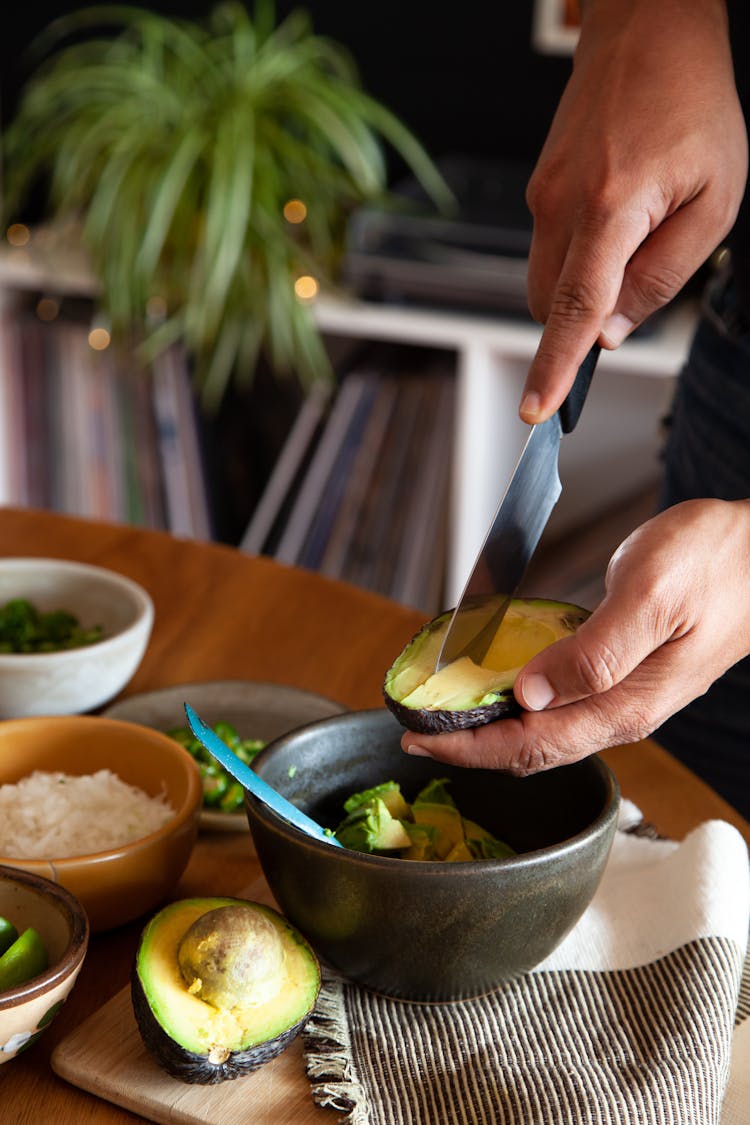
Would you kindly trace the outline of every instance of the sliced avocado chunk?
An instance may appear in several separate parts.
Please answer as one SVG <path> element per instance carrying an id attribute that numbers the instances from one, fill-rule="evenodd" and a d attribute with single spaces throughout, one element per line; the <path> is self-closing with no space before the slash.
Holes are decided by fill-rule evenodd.
<path id="1" fill-rule="evenodd" d="M 261 904 L 233 898 L 192 898 L 169 904 L 150 920 L 141 935 L 131 980 L 132 1003 L 140 1033 L 146 1048 L 170 1075 L 188 1083 L 215 1084 L 250 1072 L 283 1051 L 301 1030 L 315 1005 L 320 985 L 320 967 L 314 952 L 299 932 L 276 911 Z"/>
<path id="2" fill-rule="evenodd" d="M 0 956 L 15 942 L 19 935 L 16 926 L 6 918 L 0 916 Z"/>
<path id="3" fill-rule="evenodd" d="M 350 796 L 344 803 L 344 809 L 347 814 L 377 798 L 383 802 L 391 816 L 397 819 L 409 818 L 409 807 L 401 792 L 399 784 L 392 780 L 385 782 Z"/>
<path id="4" fill-rule="evenodd" d="M 465 839 L 455 844 L 444 858 L 446 862 L 469 862 L 474 860 L 474 856 L 468 847 Z"/>
<path id="5" fill-rule="evenodd" d="M 417 795 L 414 800 L 413 805 L 426 804 L 442 804 L 456 807 L 455 801 L 448 789 L 450 782 L 448 778 L 434 778 L 429 781 Z"/>
<path id="6" fill-rule="evenodd" d="M 435 832 L 433 843 L 435 854 L 438 859 L 445 859 L 454 847 L 465 842 L 462 817 L 458 810 L 455 806 L 444 804 L 433 804 L 423 801 L 412 806 L 415 823 L 419 825 L 429 825 Z"/>
<path id="7" fill-rule="evenodd" d="M 481 663 L 477 664 L 467 656 L 460 657 L 437 672 L 434 667 L 453 611 L 442 614 L 426 625 L 409 643 L 387 671 L 383 686 L 383 695 L 387 706 L 407 729 L 428 733 L 472 727 L 517 713 L 519 709 L 513 695 L 513 686 L 519 670 L 540 651 L 561 638 L 572 635 L 589 614 L 587 610 L 568 603 L 537 599 L 515 598 L 511 603 Z M 468 639 L 472 636 L 472 620 L 485 620 L 486 610 L 476 610 L 461 618 Z"/>
<path id="8" fill-rule="evenodd" d="M 376 796 L 368 802 L 355 807 L 336 829 L 335 836 L 343 846 L 357 851 L 368 852 L 396 850 L 410 846 L 410 839 L 401 821 L 392 816 L 383 800 Z"/>
<path id="9" fill-rule="evenodd" d="M 16 987 L 45 971 L 48 966 L 48 955 L 43 941 L 37 930 L 28 926 L 5 951 L 0 958 L 0 992 Z"/>
<path id="10" fill-rule="evenodd" d="M 430 825 L 403 822 L 403 826 L 410 840 L 410 846 L 400 853 L 400 858 L 410 860 L 432 861 L 438 858 L 435 849 L 435 839 L 438 831 Z"/>
<path id="11" fill-rule="evenodd" d="M 485 829 L 474 821 L 464 818 L 464 829 L 467 845 L 474 859 L 495 858 L 503 858 L 516 854 L 515 850 L 503 841 L 496 838 Z"/>

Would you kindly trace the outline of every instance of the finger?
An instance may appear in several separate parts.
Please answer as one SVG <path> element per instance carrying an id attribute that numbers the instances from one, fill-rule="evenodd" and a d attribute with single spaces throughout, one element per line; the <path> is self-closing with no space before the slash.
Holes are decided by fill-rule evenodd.
<path id="1" fill-rule="evenodd" d="M 598 609 L 578 629 L 574 635 L 554 643 L 533 658 L 519 673 L 514 688 L 515 699 L 527 710 L 538 711 L 556 707 L 593 696 L 603 695 L 627 678 L 650 655 L 671 639 L 674 630 L 666 613 L 649 612 L 648 605 L 634 606 L 631 592 L 627 589 L 606 597 Z"/>
<path id="2" fill-rule="evenodd" d="M 564 264 L 570 241 L 570 233 L 566 226 L 558 219 L 551 222 L 540 216 L 535 218 L 527 265 L 527 303 L 532 316 L 539 324 L 544 324 L 548 318 L 555 288 Z"/>
<path id="3" fill-rule="evenodd" d="M 612 313 L 602 326 L 601 344 L 606 348 L 617 348 L 631 332 L 657 310 L 670 302 L 716 247 L 716 230 L 713 206 L 705 193 L 667 218 L 635 252 L 626 268 L 621 289 Z"/>
<path id="4" fill-rule="evenodd" d="M 474 729 L 431 736 L 408 733 L 402 737 L 402 748 L 411 753 L 425 753 L 437 761 L 463 767 L 498 769 L 524 776 L 573 762 L 606 748 L 634 743 L 648 736 L 668 718 L 687 703 L 694 694 L 688 685 L 690 658 L 662 650 L 653 654 L 624 681 L 604 695 L 588 698 L 557 709 L 543 712 L 525 712 L 517 719 L 503 719 Z"/>
<path id="5" fill-rule="evenodd" d="M 522 419 L 529 423 L 543 422 L 558 409 L 573 383 L 578 368 L 594 342 L 598 340 L 602 326 L 616 303 L 628 260 L 647 233 L 647 227 L 630 216 L 625 221 L 605 227 L 595 221 L 580 224 L 574 233 L 553 296 L 549 312 L 537 351 L 529 370 L 519 412 Z"/>
<path id="6" fill-rule="evenodd" d="M 623 735 L 616 710 L 604 709 L 591 700 L 585 700 L 554 711 L 537 713 L 525 712 L 517 719 L 502 719 L 472 729 L 428 736 L 408 733 L 402 737 L 402 748 L 412 756 L 428 756 L 436 761 L 465 768 L 500 769 L 518 776 L 525 776 L 578 760 L 609 745 L 614 745 L 631 740 Z"/>

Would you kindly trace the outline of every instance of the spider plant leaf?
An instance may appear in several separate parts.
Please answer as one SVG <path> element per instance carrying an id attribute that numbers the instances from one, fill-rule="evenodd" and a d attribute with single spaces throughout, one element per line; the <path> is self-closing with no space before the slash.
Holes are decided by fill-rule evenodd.
<path id="1" fill-rule="evenodd" d="M 162 173 L 150 207 L 150 212 L 138 252 L 135 268 L 145 276 L 155 271 L 170 234 L 174 228 L 175 216 L 187 182 L 201 154 L 205 141 L 200 131 L 185 133 L 179 141 Z"/>
<path id="2" fill-rule="evenodd" d="M 325 377 L 330 363 L 311 309 L 294 295 L 294 278 L 306 271 L 324 285 L 334 284 L 350 211 L 362 202 L 394 203 L 387 189 L 386 145 L 393 146 L 441 207 L 450 202 L 447 187 L 416 137 L 387 109 L 364 92 L 353 55 L 333 40 L 314 34 L 309 13 L 299 8 L 277 23 L 274 0 L 257 0 L 252 13 L 243 3 L 219 3 L 202 22 L 174 18 L 129 5 L 93 5 L 54 20 L 33 46 L 39 65 L 22 94 L 17 115 L 3 136 L 7 207 L 17 209 L 32 186 L 44 186 L 53 218 L 78 213 L 114 332 L 141 338 L 147 356 L 178 342 L 189 348 L 204 401 L 215 403 L 228 379 L 266 352 L 278 370 L 304 380 Z M 289 198 L 301 198 L 307 206 L 307 221 L 296 227 L 284 220 L 283 207 Z M 169 316 L 154 329 L 145 305 L 153 294 L 166 297 Z"/>

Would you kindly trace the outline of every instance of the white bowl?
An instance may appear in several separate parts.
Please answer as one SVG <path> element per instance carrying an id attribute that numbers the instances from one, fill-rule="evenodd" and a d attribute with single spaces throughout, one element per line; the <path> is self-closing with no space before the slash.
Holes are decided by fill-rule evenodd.
<path id="1" fill-rule="evenodd" d="M 0 718 L 82 713 L 99 707 L 120 692 L 133 676 L 143 656 L 150 637 L 154 615 L 153 604 L 147 592 L 134 581 L 114 571 L 65 559 L 29 557 L 0 559 L 0 606 L 15 598 L 27 599 L 41 611 L 68 610 L 85 627 L 102 626 L 104 639 L 91 645 L 57 652 L 24 654 L 0 653 Z"/>

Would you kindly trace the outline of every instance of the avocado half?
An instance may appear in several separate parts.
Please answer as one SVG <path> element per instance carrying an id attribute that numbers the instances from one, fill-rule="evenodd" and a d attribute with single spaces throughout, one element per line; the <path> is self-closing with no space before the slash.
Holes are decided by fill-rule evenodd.
<path id="1" fill-rule="evenodd" d="M 460 657 L 436 673 L 435 664 L 453 613 L 450 609 L 432 620 L 415 635 L 387 671 L 383 687 L 384 702 L 404 727 L 419 733 L 432 734 L 474 727 L 519 713 L 520 709 L 512 692 L 517 673 L 532 657 L 555 641 L 572 634 L 589 615 L 589 611 L 568 603 L 541 599 L 515 598 L 511 603 L 480 665 L 467 657 Z M 468 638 L 473 634 L 470 609 L 463 617 Z M 478 620 L 486 619 L 486 609 L 476 610 Z"/>
<path id="2" fill-rule="evenodd" d="M 320 964 L 308 943 L 278 912 L 266 906 L 241 899 L 208 897 L 180 900 L 165 907 L 148 922 L 141 936 L 131 979 L 131 993 L 135 1017 L 144 1045 L 164 1070 L 177 1079 L 194 1084 L 214 1084 L 233 1079 L 253 1071 L 282 1052 L 300 1032 L 312 1012 L 320 989 Z"/>

